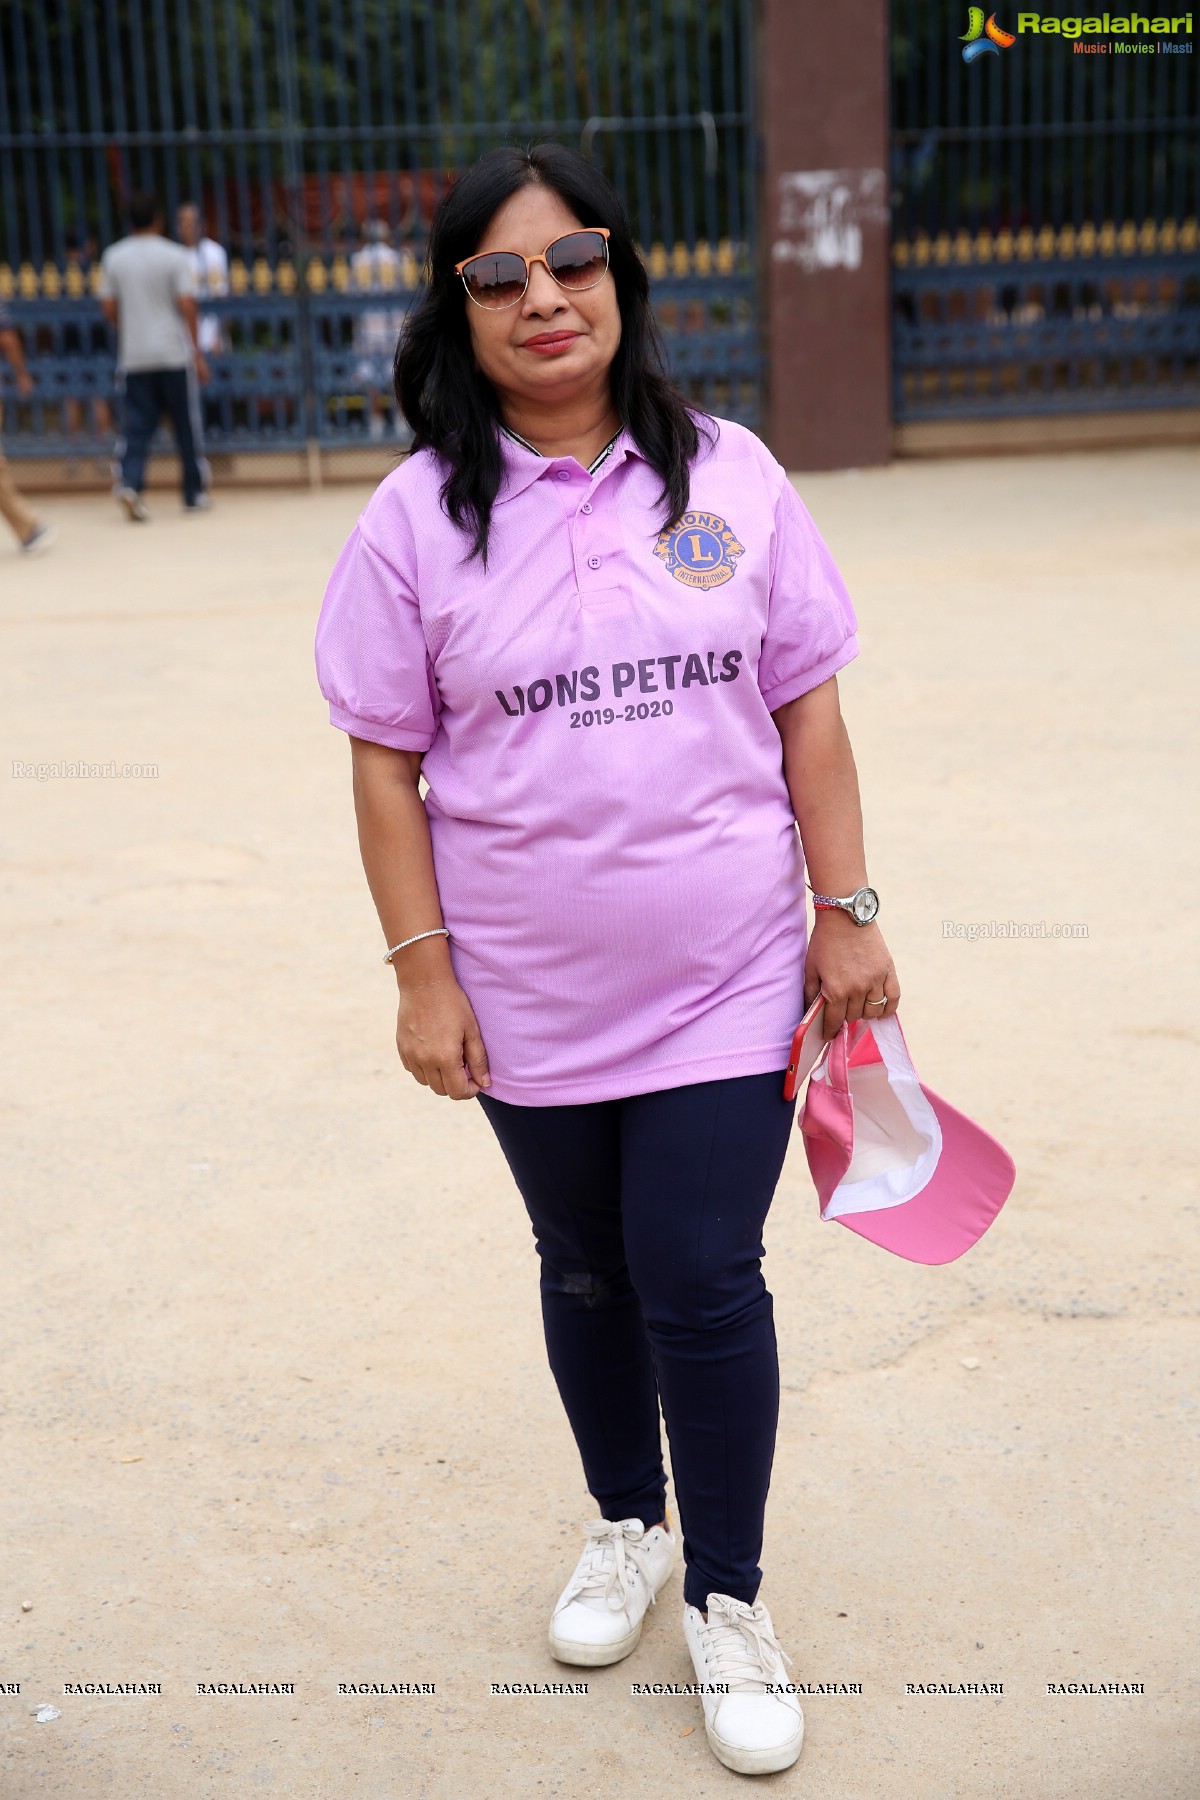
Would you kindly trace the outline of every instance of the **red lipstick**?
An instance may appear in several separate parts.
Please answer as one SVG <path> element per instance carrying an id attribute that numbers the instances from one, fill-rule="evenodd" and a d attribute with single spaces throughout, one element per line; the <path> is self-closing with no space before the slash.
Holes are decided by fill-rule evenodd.
<path id="1" fill-rule="evenodd" d="M 525 348 L 544 355 L 564 352 L 582 334 L 571 331 L 555 331 L 539 334 L 524 341 L 520 347 Z"/>

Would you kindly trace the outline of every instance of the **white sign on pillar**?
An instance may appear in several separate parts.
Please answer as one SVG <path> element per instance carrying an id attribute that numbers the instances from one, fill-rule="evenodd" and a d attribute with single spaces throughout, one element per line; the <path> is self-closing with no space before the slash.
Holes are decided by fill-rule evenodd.
<path id="1" fill-rule="evenodd" d="M 889 223 L 887 180 L 883 169 L 845 170 L 788 171 L 780 175 L 777 226 L 771 252 L 773 261 L 794 263 L 808 272 L 839 268 L 858 269 L 862 261 L 863 226 Z"/>

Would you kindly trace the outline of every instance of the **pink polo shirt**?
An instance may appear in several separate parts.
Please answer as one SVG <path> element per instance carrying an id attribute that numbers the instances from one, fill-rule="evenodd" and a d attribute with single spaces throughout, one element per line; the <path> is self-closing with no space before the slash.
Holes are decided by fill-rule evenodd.
<path id="1" fill-rule="evenodd" d="M 438 505 L 445 467 L 431 450 L 414 453 L 376 488 L 330 576 L 316 635 L 317 676 L 335 727 L 379 744 L 421 752 L 435 868 L 452 967 L 480 1022 L 496 1099 L 533 1106 L 586 1102 L 784 1068 L 803 1003 L 806 920 L 803 858 L 771 711 L 829 678 L 857 654 L 855 612 L 831 555 L 783 469 L 749 429 L 721 419 L 719 442 L 693 465 L 689 509 L 674 529 L 661 531 L 660 479 L 624 430 L 590 472 L 571 457 L 549 459 L 502 432 L 504 479 L 494 507 L 487 572 Z"/>

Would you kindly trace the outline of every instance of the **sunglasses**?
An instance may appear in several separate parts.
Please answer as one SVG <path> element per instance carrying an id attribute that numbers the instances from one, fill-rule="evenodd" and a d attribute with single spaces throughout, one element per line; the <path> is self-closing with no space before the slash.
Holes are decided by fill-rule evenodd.
<path id="1" fill-rule="evenodd" d="M 483 308 L 494 310 L 515 306 L 526 293 L 533 264 L 542 263 L 556 283 L 568 292 L 582 292 L 600 283 L 609 268 L 608 227 L 572 231 L 549 244 L 541 255 L 527 259 L 519 253 L 503 251 L 484 253 L 455 264 L 455 273 L 461 276 L 469 298 Z"/>

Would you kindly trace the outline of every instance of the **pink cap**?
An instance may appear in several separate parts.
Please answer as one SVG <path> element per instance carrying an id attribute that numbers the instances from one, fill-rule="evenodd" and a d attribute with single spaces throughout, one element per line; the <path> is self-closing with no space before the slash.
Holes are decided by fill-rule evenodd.
<path id="1" fill-rule="evenodd" d="M 962 1255 L 987 1229 L 1012 1190 L 1016 1168 L 1007 1151 L 991 1135 L 919 1081 L 897 1017 L 847 1022 L 828 1044 L 821 1037 L 824 996 L 819 994 L 796 1032 L 784 1096 L 808 1075 L 809 1084 L 798 1120 L 824 1219 L 833 1219 L 895 1254 L 924 1264 L 944 1264 Z"/>

